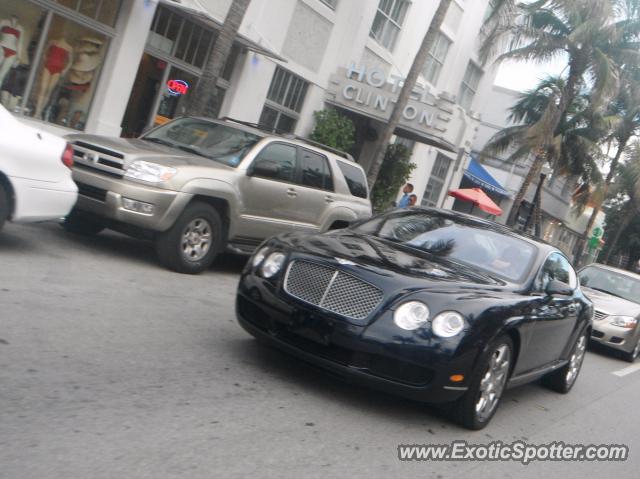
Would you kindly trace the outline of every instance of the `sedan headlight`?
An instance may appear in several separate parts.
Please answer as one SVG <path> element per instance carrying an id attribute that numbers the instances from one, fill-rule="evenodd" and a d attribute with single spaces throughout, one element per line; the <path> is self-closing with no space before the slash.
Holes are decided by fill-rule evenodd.
<path id="1" fill-rule="evenodd" d="M 629 316 L 609 316 L 608 319 L 610 324 L 614 326 L 621 327 L 627 329 L 633 329 L 637 323 L 637 319 Z"/>
<path id="2" fill-rule="evenodd" d="M 461 314 L 454 311 L 447 311 L 439 314 L 432 320 L 432 331 L 438 336 L 445 338 L 449 338 L 457 335 L 464 329 L 465 323 L 464 319 Z"/>
<path id="3" fill-rule="evenodd" d="M 124 175 L 124 177 L 131 179 L 139 180 L 152 183 L 158 183 L 169 180 L 177 173 L 177 169 L 157 164 L 144 161 L 134 161 L 127 169 Z"/>
<path id="4" fill-rule="evenodd" d="M 268 247 L 263 247 L 255 253 L 252 259 L 252 265 L 254 268 L 258 266 L 264 259 L 269 249 Z"/>
<path id="5" fill-rule="evenodd" d="M 409 331 L 417 329 L 425 324 L 429 318 L 429 310 L 427 305 L 419 301 L 410 301 L 401 305 L 395 310 L 393 319 L 396 325 L 402 329 Z"/>
<path id="6" fill-rule="evenodd" d="M 264 262 L 261 268 L 261 272 L 263 277 L 267 278 L 271 278 L 281 270 L 286 258 L 285 254 L 278 252 L 276 252 L 269 255 Z"/>

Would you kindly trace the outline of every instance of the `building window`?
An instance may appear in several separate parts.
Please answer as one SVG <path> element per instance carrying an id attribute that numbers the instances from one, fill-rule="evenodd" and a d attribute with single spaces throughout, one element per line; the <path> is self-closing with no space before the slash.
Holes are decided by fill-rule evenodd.
<path id="1" fill-rule="evenodd" d="M 375 18 L 370 31 L 370 36 L 380 43 L 383 46 L 389 50 L 393 49 L 399 33 L 401 29 L 410 3 L 408 0 L 380 0 Z"/>
<path id="2" fill-rule="evenodd" d="M 280 133 L 289 133 L 294 131 L 307 92 L 308 84 L 305 80 L 277 66 L 267 94 L 267 99 L 260 118 L 259 124 L 272 131 Z"/>
<path id="3" fill-rule="evenodd" d="M 447 177 L 452 160 L 443 154 L 438 153 L 436 160 L 432 169 L 432 171 L 421 202 L 421 205 L 431 207 L 437 207 L 439 199 Z"/>
<path id="4" fill-rule="evenodd" d="M 468 64 L 459 92 L 459 104 L 468 111 L 471 107 L 473 99 L 477 91 L 482 75 L 482 70 L 471 61 Z"/>
<path id="5" fill-rule="evenodd" d="M 320 0 L 322 3 L 326 5 L 330 8 L 334 10 L 335 10 L 337 6 L 338 0 Z"/>
<path id="6" fill-rule="evenodd" d="M 438 35 L 428 54 L 423 73 L 425 80 L 434 85 L 436 85 L 445 61 L 449 49 L 452 42 L 447 37 L 441 33 L 438 33 Z"/>
<path id="7" fill-rule="evenodd" d="M 2 46 L 0 53 L 0 101 L 8 110 L 79 130 L 84 129 L 110 39 L 116 33 L 111 27 L 116 20 L 121 0 L 56 0 L 62 7 L 59 11 L 27 2 L 0 2 L 0 39 Z M 96 21 L 102 24 L 100 31 L 95 30 Z"/>
<path id="8" fill-rule="evenodd" d="M 55 0 L 56 2 L 89 18 L 109 26 L 114 26 L 120 6 L 121 0 Z"/>

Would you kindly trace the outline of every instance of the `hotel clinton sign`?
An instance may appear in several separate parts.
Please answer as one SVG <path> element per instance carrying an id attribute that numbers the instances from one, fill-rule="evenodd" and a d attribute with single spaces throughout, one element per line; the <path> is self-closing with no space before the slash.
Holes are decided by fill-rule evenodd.
<path id="1" fill-rule="evenodd" d="M 455 151 L 473 138 L 465 138 L 474 134 L 477 124 L 476 119 L 467 116 L 462 108 L 456 105 L 452 97 L 445 93 L 437 97 L 424 87 L 416 85 L 407 104 L 402 113 L 399 129 L 420 137 L 425 142 L 451 151 Z M 403 77 L 391 76 L 387 81 L 387 75 L 382 69 L 353 65 L 347 68 L 341 68 L 330 78 L 327 102 L 383 122 L 387 122 L 402 86 Z"/>

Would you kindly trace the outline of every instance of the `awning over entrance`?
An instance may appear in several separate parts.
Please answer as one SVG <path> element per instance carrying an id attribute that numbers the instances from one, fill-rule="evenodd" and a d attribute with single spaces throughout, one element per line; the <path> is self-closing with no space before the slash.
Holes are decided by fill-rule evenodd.
<path id="1" fill-rule="evenodd" d="M 160 0 L 160 3 L 169 7 L 174 8 L 187 14 L 199 20 L 206 25 L 218 31 L 222 28 L 222 22 L 213 17 L 209 12 L 201 6 L 199 2 L 192 0 Z M 276 59 L 280 61 L 286 62 L 286 59 L 274 52 L 264 47 L 252 40 L 241 34 L 236 37 L 236 43 L 249 50 L 265 56 Z"/>
<path id="2" fill-rule="evenodd" d="M 510 196 L 509 192 L 496 181 L 492 176 L 478 161 L 473 158 L 472 157 L 469 166 L 463 175 L 466 178 L 473 183 L 488 191 L 504 196 Z"/>

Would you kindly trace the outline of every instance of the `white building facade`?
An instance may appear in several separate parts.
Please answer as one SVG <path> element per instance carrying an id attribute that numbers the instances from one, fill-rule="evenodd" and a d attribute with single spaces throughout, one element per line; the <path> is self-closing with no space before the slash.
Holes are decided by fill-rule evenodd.
<path id="1" fill-rule="evenodd" d="M 207 56 L 232 0 L 0 0 L 0 21 L 19 27 L 1 32 L 0 43 L 9 43 L 16 53 L 0 60 L 0 102 L 12 111 L 62 134 L 74 131 L 117 136 L 136 136 L 147 128 L 182 114 L 189 92 L 201 73 Z M 437 2 L 400 0 L 252 0 L 240 29 L 240 34 L 218 86 L 220 115 L 265 125 L 278 130 L 304 136 L 313 129 L 313 112 L 332 106 L 349 116 L 357 126 L 356 159 L 366 167 L 370 161 L 375 138 L 390 114 L 402 80 L 406 75 L 437 6 Z M 477 52 L 489 0 L 453 0 L 429 59 L 396 134 L 412 149 L 412 160 L 417 166 L 411 179 L 421 204 L 450 207 L 454 200 L 445 196 L 449 188 L 456 187 L 467 164 L 479 123 L 479 116 L 493 83 L 496 70 L 479 62 Z M 10 41 L 17 31 L 20 37 L 15 44 Z"/>

